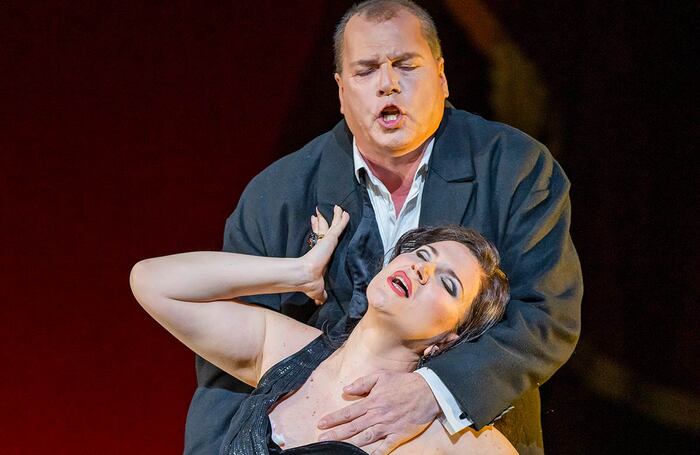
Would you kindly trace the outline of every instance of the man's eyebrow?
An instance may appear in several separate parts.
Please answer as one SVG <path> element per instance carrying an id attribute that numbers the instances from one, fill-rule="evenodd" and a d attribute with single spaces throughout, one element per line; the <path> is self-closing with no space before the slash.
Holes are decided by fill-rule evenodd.
<path id="1" fill-rule="evenodd" d="M 388 59 L 392 62 L 399 62 L 422 56 L 420 54 L 413 52 L 405 52 L 394 56 L 390 55 Z M 362 59 L 351 62 L 350 66 L 375 66 L 379 65 L 379 59 L 377 56 L 376 58 Z"/>
<path id="2" fill-rule="evenodd" d="M 405 52 L 394 56 L 389 56 L 389 58 L 392 62 L 403 61 L 422 56 L 418 53 L 414 52 Z"/>
<path id="3" fill-rule="evenodd" d="M 440 269 L 455 279 L 458 283 L 461 289 L 461 293 L 463 294 L 464 287 L 463 286 L 461 281 L 454 271 L 450 268 L 451 269 L 446 269 L 442 268 L 444 269 Z M 431 251 L 433 255 L 433 256 L 438 257 L 439 255 L 438 251 L 432 246 L 428 244 L 424 246 Z"/>

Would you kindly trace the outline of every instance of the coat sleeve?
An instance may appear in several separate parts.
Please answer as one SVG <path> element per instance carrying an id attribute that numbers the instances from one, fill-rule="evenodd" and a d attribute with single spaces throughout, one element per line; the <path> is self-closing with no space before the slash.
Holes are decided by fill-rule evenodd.
<path id="1" fill-rule="evenodd" d="M 273 223 L 269 219 L 269 213 L 262 209 L 269 206 L 269 201 L 266 200 L 272 192 L 266 185 L 262 176 L 257 176 L 245 189 L 236 208 L 226 221 L 223 244 L 223 251 L 260 256 L 283 256 L 274 245 L 270 245 L 270 240 L 266 238 L 267 230 L 279 225 L 279 220 Z M 257 295 L 252 299 L 244 297 L 240 299 L 261 305 L 280 312 L 280 294 L 269 294 L 267 295 Z"/>
<path id="2" fill-rule="evenodd" d="M 460 344 L 425 365 L 437 374 L 457 400 L 461 408 L 477 429 L 490 423 L 526 392 L 547 380 L 572 355 L 580 330 L 580 305 L 583 291 L 580 264 L 569 233 L 570 219 L 569 181 L 559 166 L 544 148 L 529 151 L 515 171 L 509 173 L 507 178 L 500 177 L 491 192 L 497 202 L 501 228 L 496 242 L 502 259 L 502 267 L 509 277 L 511 296 L 504 319 L 477 340 Z M 507 170 L 513 163 L 504 165 Z"/>

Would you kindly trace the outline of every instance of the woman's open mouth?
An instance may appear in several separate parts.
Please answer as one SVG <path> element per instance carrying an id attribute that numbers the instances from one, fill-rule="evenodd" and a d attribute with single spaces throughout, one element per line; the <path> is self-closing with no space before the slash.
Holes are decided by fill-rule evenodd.
<path id="1" fill-rule="evenodd" d="M 406 273 L 402 271 L 398 271 L 391 275 L 387 278 L 387 282 L 389 286 L 398 296 L 407 298 L 410 297 L 412 290 L 412 286 L 411 281 L 408 277 Z"/>

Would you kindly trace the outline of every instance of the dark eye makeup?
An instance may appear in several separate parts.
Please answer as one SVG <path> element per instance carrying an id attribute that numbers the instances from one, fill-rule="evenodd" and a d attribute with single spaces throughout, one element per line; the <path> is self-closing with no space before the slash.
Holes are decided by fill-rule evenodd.
<path id="1" fill-rule="evenodd" d="M 445 288 L 451 296 L 456 297 L 456 288 L 454 284 L 451 280 L 449 280 L 442 278 L 442 282 Z"/>
<path id="2" fill-rule="evenodd" d="M 427 251 L 425 250 L 420 249 L 416 251 L 416 255 L 421 259 L 425 261 L 429 260 L 429 255 Z"/>
<path id="3" fill-rule="evenodd" d="M 453 281 L 448 279 L 442 278 L 441 280 L 443 285 L 446 290 L 451 296 L 456 297 L 457 295 L 457 290 L 455 285 Z M 421 260 L 427 261 L 431 258 L 427 250 L 419 249 L 415 253 Z"/>

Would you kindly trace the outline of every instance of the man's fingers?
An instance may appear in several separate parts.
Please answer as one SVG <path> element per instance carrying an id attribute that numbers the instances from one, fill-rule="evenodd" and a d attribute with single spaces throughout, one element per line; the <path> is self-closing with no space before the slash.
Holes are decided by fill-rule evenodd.
<path id="1" fill-rule="evenodd" d="M 383 440 L 379 447 L 376 448 L 370 455 L 384 455 L 388 454 L 394 450 L 399 446 L 401 440 L 398 436 L 394 434 L 390 434 Z"/>
<path id="2" fill-rule="evenodd" d="M 415 437 L 431 423 L 440 410 L 426 382 L 421 376 L 413 373 L 396 373 L 381 371 L 360 378 L 343 389 L 344 393 L 356 395 L 370 395 L 351 405 L 323 418 L 318 427 L 323 430 L 328 430 L 321 435 L 323 440 L 345 440 L 360 447 L 381 440 L 375 453 L 380 454 L 390 453 L 403 442 Z"/>
<path id="3" fill-rule="evenodd" d="M 380 373 L 374 373 L 369 375 L 361 377 L 343 388 L 343 391 L 348 394 L 356 396 L 363 396 L 368 394 L 376 384 L 378 380 Z"/>
<path id="4" fill-rule="evenodd" d="M 348 406 L 330 414 L 328 414 L 321 418 L 317 425 L 319 429 L 326 429 L 335 427 L 339 425 L 347 423 L 363 415 L 367 412 L 367 406 L 360 401 L 360 402 Z"/>
<path id="5" fill-rule="evenodd" d="M 346 437 L 346 442 L 362 447 L 370 444 L 383 438 L 386 434 L 386 427 L 380 424 L 371 426 L 359 432 L 352 437 L 348 439 Z"/>
<path id="6" fill-rule="evenodd" d="M 368 444 L 375 441 L 384 435 L 378 432 L 380 426 L 375 424 L 375 419 L 365 415 L 347 423 L 335 427 L 331 430 L 323 433 L 319 436 L 319 440 L 323 441 L 328 440 L 343 440 L 359 446 Z"/>

